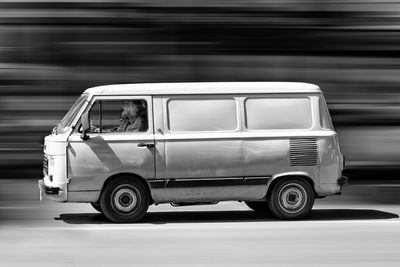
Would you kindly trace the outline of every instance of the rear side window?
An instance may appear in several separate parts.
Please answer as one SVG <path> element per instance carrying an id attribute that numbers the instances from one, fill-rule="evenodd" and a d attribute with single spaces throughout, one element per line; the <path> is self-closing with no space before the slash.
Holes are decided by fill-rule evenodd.
<path id="1" fill-rule="evenodd" d="M 324 97 L 320 97 L 319 101 L 320 115 L 320 123 L 322 128 L 332 130 L 334 129 L 329 112 L 328 108 L 325 101 Z"/>
<path id="2" fill-rule="evenodd" d="M 307 129 L 312 127 L 312 119 L 311 102 L 309 98 L 249 98 L 245 101 L 246 125 L 249 130 L 266 130 L 289 129 Z"/>
<path id="3" fill-rule="evenodd" d="M 236 129 L 238 124 L 237 119 L 237 112 L 236 101 L 233 99 L 172 99 L 168 101 L 168 122 L 169 130 L 178 132 L 193 131 L 232 131 Z"/>

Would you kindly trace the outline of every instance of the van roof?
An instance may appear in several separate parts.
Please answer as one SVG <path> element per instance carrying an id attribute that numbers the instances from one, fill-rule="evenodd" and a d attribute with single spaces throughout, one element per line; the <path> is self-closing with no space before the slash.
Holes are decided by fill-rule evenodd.
<path id="1" fill-rule="evenodd" d="M 148 83 L 126 84 L 108 85 L 95 87 L 87 89 L 85 92 L 93 95 L 171 95 L 194 94 L 246 94 L 269 93 L 321 93 L 320 88 L 316 85 L 307 83 L 293 82 L 194 82 L 192 83 Z"/>

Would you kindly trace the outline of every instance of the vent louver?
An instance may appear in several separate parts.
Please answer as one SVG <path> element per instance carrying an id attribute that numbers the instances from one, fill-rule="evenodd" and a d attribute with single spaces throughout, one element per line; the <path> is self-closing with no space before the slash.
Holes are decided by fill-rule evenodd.
<path id="1" fill-rule="evenodd" d="M 318 162 L 318 153 L 317 138 L 290 138 L 290 166 L 316 166 Z"/>

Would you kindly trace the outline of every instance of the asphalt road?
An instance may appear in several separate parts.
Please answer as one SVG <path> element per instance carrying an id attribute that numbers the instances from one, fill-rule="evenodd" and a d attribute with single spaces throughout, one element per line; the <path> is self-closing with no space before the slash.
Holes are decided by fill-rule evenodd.
<path id="1" fill-rule="evenodd" d="M 343 195 L 317 200 L 310 217 L 302 221 L 280 221 L 268 215 L 259 215 L 249 210 L 244 203 L 228 202 L 210 206 L 181 207 L 177 208 L 167 205 L 152 206 L 143 222 L 135 224 L 111 224 L 88 204 L 55 203 L 48 200 L 40 202 L 36 182 L 32 180 L 0 180 L 0 266 L 260 266 L 400 266 L 400 186 L 387 184 L 363 185 L 348 185 L 343 191 Z"/>

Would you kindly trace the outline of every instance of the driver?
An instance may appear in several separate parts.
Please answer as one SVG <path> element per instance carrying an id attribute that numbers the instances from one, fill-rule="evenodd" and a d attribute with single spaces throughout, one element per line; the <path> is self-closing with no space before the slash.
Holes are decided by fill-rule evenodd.
<path id="1" fill-rule="evenodd" d="M 136 103 L 133 101 L 124 101 L 122 106 L 122 110 L 121 119 L 120 117 L 121 125 L 114 131 L 119 132 L 137 132 L 146 130 L 147 129 L 143 129 L 145 125 L 145 119 L 143 116 L 143 108 L 141 104 L 140 103 Z"/>

